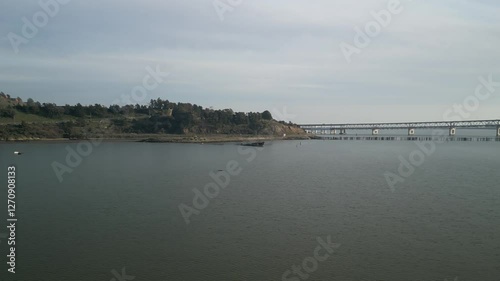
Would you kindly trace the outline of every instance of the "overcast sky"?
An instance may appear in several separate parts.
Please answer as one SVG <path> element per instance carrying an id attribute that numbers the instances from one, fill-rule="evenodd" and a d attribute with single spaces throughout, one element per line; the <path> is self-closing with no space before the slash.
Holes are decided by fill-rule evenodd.
<path id="1" fill-rule="evenodd" d="M 42 8 L 37 0 L 1 0 L 0 5 L 0 59 L 0 90 L 15 96 L 60 104 L 91 103 L 111 104 L 122 96 L 130 96 L 133 88 L 140 85 L 147 74 L 146 67 L 158 68 L 171 74 L 160 86 L 148 92 L 146 101 L 158 97 L 176 102 L 188 102 L 215 108 L 232 108 L 238 111 L 263 111 L 267 109 L 297 123 L 415 121 L 442 120 L 446 110 L 472 96 L 479 83 L 478 77 L 492 75 L 494 81 L 500 81 L 500 3 L 496 0 L 426 0 L 416 1 L 401 0 L 401 12 L 393 15 L 389 24 L 364 47 L 347 61 L 339 46 L 343 42 L 354 45 L 355 27 L 363 28 L 374 18 L 371 13 L 387 9 L 389 0 L 243 0 L 222 15 L 223 22 L 212 0 L 148 0 L 136 1 L 114 0 L 93 1 L 73 0 L 63 5 L 36 34 L 19 45 L 16 53 L 8 36 L 11 32 L 22 37 L 23 17 L 31 21 Z M 469 110 L 467 119 L 500 119 L 500 86 L 491 97 L 481 102 L 478 110 Z M 234 3 L 239 1 L 219 0 L 223 3 Z"/>

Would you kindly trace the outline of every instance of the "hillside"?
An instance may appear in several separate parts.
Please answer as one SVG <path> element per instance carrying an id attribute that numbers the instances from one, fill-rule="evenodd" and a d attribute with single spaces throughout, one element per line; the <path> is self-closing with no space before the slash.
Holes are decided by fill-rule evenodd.
<path id="1" fill-rule="evenodd" d="M 31 98 L 25 103 L 20 98 L 13 99 L 0 92 L 0 140 L 62 139 L 80 139 L 100 137 L 111 138 L 134 138 L 147 137 L 186 136 L 191 137 L 220 135 L 235 136 L 271 136 L 278 137 L 289 136 L 306 137 L 305 132 L 295 124 L 274 120 L 269 111 L 244 113 L 240 112 L 234 112 L 230 109 L 215 110 L 188 103 L 172 103 L 167 100 L 151 100 L 150 105 L 127 105 L 123 106 L 113 105 L 106 107 L 98 104 L 86 106 L 80 104 L 60 106 L 53 104 L 34 102 Z"/>

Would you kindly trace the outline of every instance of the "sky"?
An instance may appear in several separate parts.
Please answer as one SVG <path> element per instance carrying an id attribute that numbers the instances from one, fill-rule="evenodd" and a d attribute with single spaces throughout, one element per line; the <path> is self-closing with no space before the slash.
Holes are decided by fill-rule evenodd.
<path id="1" fill-rule="evenodd" d="M 122 104 L 128 101 L 143 104 L 157 97 L 175 102 L 186 102 L 219 109 L 230 108 L 236 111 L 271 111 L 275 118 L 298 123 L 344 123 L 500 119 L 500 84 L 482 86 L 482 99 L 477 98 L 476 90 L 481 84 L 479 77 L 500 82 L 500 3 L 496 0 L 413 0 L 387 0 L 175 0 L 108 0 L 94 1 L 72 0 L 2 0 L 0 7 L 0 90 L 12 96 L 59 104 Z M 161 83 L 155 84 L 148 69 L 163 72 Z M 148 90 L 143 87 L 143 80 L 149 81 Z M 350 55 L 340 46 L 349 46 Z M 355 40 L 357 35 L 370 41 Z M 455 108 L 468 104 L 461 112 Z"/>

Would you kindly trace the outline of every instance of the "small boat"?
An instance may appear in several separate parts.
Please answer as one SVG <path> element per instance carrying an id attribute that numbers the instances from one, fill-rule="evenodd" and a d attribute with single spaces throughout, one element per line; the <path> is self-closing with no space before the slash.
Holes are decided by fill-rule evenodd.
<path id="1" fill-rule="evenodd" d="M 17 155 L 21 155 L 22 153 L 18 151 L 15 151 L 14 154 Z"/>
<path id="2" fill-rule="evenodd" d="M 255 142 L 253 143 L 241 143 L 242 146 L 260 147 L 263 147 L 265 143 L 266 142 Z"/>

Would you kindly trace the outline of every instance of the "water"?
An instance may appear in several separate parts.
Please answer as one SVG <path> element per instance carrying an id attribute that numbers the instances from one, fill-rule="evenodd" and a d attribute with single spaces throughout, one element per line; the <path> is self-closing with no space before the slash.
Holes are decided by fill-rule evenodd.
<path id="1" fill-rule="evenodd" d="M 113 280 L 113 269 L 139 280 L 282 280 L 283 273 L 312 255 L 320 238 L 325 239 L 330 235 L 333 242 L 342 244 L 327 260 L 319 263 L 307 280 L 371 281 L 380 280 L 472 280 L 500 280 L 500 270 L 500 148 L 497 143 L 443 143 L 408 177 L 391 191 L 383 174 L 389 171 L 398 174 L 399 155 L 406 159 L 419 148 L 412 142 L 301 141 L 269 142 L 262 151 L 254 150 L 255 159 L 249 159 L 252 155 L 239 153 L 237 145 L 161 144 L 139 143 L 101 143 L 70 173 L 65 173 L 61 184 L 50 165 L 56 161 L 64 164 L 68 146 L 76 150 L 76 144 L 0 144 L 1 167 L 0 180 L 5 183 L 9 164 L 17 166 L 17 254 L 15 279 L 25 281 L 82 280 Z M 194 188 L 201 190 L 213 180 L 208 173 L 225 169 L 231 159 L 239 164 L 241 174 L 230 177 L 230 183 L 186 224 L 179 210 L 179 204 L 193 205 Z M 6 239 L 0 239 L 1 280 L 14 280 L 5 263 L 7 251 Z M 6 224 L 6 184 L 0 202 L 2 225 Z M 20 156 L 12 155 L 15 149 L 26 153 Z"/>

